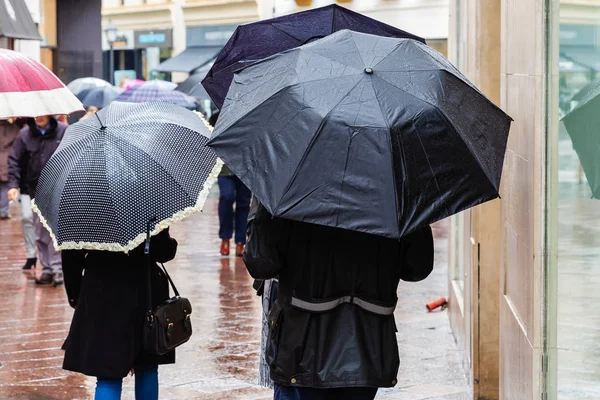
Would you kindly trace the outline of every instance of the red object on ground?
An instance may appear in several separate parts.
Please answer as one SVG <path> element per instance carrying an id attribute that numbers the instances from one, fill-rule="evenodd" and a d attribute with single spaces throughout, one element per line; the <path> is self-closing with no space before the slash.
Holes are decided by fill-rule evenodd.
<path id="1" fill-rule="evenodd" d="M 430 312 L 440 307 L 444 310 L 447 306 L 447 300 L 443 297 L 440 298 L 427 304 L 426 305 L 427 310 Z"/>
<path id="2" fill-rule="evenodd" d="M 16 51 L 0 49 L 0 119 L 6 119 L 12 117 L 34 117 L 46 115 L 66 114 L 83 109 L 81 102 L 75 97 L 55 75 L 42 64 Z"/>

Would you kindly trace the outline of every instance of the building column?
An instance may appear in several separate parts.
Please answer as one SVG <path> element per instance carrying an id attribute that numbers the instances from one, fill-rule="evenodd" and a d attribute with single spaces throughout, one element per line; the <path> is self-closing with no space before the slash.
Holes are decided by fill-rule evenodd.
<path id="1" fill-rule="evenodd" d="M 170 7 L 173 30 L 173 49 L 172 56 L 175 56 L 184 51 L 187 47 L 187 34 L 183 8 L 181 6 L 184 2 L 184 0 L 174 0 L 172 5 Z M 178 83 L 183 81 L 188 78 L 188 74 L 179 72 L 174 72 L 172 75 L 172 81 Z"/>

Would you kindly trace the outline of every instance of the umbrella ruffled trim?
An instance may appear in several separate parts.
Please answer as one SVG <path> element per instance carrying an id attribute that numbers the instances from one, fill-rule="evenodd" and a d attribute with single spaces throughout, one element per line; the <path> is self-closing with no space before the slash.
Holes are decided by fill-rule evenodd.
<path id="1" fill-rule="evenodd" d="M 142 233 L 125 245 L 117 243 L 79 242 L 69 241 L 59 245 L 56 237 L 45 218 L 35 203 L 35 199 L 32 199 L 32 210 L 36 213 L 45 229 L 49 232 L 54 246 L 57 251 L 66 250 L 92 250 L 129 253 L 143 243 L 146 239 L 146 233 Z M 168 228 L 173 224 L 182 220 L 194 214 L 201 212 L 212 187 L 217 180 L 223 166 L 222 160 L 217 158 L 215 165 L 204 184 L 202 189 L 199 194 L 195 205 L 177 212 L 170 217 L 163 220 L 155 224 L 154 228 L 151 232 L 151 236 L 155 236 L 162 231 Z"/>

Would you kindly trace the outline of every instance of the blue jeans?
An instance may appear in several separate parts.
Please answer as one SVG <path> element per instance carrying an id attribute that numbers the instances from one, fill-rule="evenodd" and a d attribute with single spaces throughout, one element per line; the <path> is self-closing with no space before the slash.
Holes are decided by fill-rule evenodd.
<path id="1" fill-rule="evenodd" d="M 159 385 L 158 384 L 158 366 L 149 369 L 139 370 L 135 370 L 135 398 L 138 400 L 158 400 Z M 95 395 L 95 400 L 121 400 L 122 384 L 122 379 L 111 379 L 97 378 L 97 383 Z"/>
<path id="2" fill-rule="evenodd" d="M 251 196 L 250 190 L 235 176 L 220 176 L 218 179 L 220 193 L 218 210 L 220 223 L 219 238 L 227 240 L 233 238 L 234 222 L 235 220 L 235 242 L 245 244 L 246 240 L 247 221 Z M 235 213 L 233 206 L 235 201 Z"/>
<path id="3" fill-rule="evenodd" d="M 275 384 L 274 391 L 274 400 L 360 400 L 373 400 L 375 397 L 377 392 L 377 388 L 365 387 L 351 387 L 345 388 L 323 389 L 300 387 L 291 387 Z"/>

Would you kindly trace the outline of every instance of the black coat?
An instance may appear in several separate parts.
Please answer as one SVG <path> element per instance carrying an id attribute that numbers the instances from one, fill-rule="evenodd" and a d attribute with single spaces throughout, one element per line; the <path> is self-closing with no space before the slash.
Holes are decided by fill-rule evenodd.
<path id="1" fill-rule="evenodd" d="M 50 118 L 50 126 L 43 136 L 31 118 L 28 122 L 28 125 L 22 128 L 12 146 L 8 159 L 8 180 L 10 188 L 20 188 L 23 194 L 28 194 L 34 197 L 37 184 L 40 174 L 49 159 L 57 149 L 68 126 L 64 123 L 58 122 L 53 118 Z"/>
<path id="2" fill-rule="evenodd" d="M 322 388 L 343 387 L 390 387 L 396 385 L 399 360 L 394 316 L 371 313 L 354 304 L 343 303 L 331 311 L 311 312 L 290 305 L 292 296 L 308 302 L 330 301 L 345 296 L 354 296 L 381 306 L 393 306 L 397 300 L 397 287 L 400 280 L 417 281 L 427 278 L 433 267 L 433 240 L 431 228 L 427 227 L 398 240 L 357 232 L 270 217 L 261 205 L 249 229 L 250 235 L 243 259 L 251 275 L 257 279 L 267 279 L 279 276 L 279 290 L 278 297 L 269 314 L 270 329 L 267 359 L 270 363 L 272 380 L 282 385 Z"/>
<path id="3" fill-rule="evenodd" d="M 63 347 L 66 351 L 63 365 L 64 369 L 102 378 L 123 378 L 134 367 L 150 366 L 175 362 L 175 351 L 156 357 L 145 355 L 143 349 L 143 328 L 146 306 L 146 284 L 147 260 L 143 253 L 143 245 L 128 254 L 102 251 L 68 250 L 62 252 L 64 279 L 69 302 L 75 309 L 68 337 Z M 153 260 L 157 262 L 166 262 L 174 258 L 178 243 L 171 238 L 167 229 L 151 239 L 151 252 Z M 168 281 L 157 265 L 152 263 L 152 298 L 154 308 L 169 298 L 169 290 Z"/>

